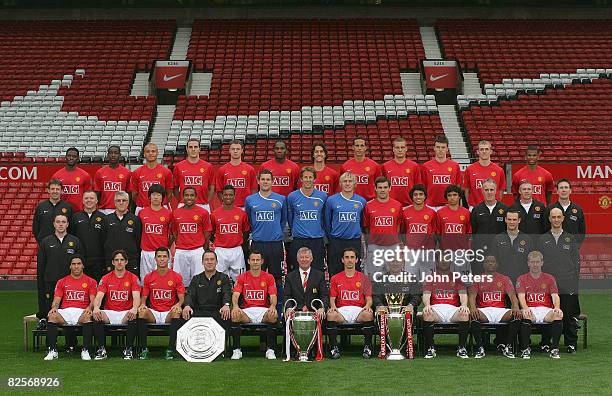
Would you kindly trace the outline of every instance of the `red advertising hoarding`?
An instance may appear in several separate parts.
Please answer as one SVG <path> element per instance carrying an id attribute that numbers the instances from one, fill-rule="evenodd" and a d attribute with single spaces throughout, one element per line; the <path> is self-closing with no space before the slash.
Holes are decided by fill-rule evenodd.
<path id="1" fill-rule="evenodd" d="M 422 63 L 426 82 L 426 87 L 429 89 L 452 89 L 457 88 L 457 61 L 428 60 L 424 60 Z"/>
<path id="2" fill-rule="evenodd" d="M 154 74 L 155 78 L 155 85 L 157 89 L 184 89 L 188 78 L 190 62 L 188 61 L 156 61 Z"/>

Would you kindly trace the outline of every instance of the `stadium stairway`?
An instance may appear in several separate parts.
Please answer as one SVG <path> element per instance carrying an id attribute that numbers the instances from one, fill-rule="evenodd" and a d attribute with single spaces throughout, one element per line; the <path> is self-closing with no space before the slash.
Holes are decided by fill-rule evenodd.
<path id="1" fill-rule="evenodd" d="M 149 96 L 149 82 L 150 72 L 136 72 L 130 95 L 138 97 L 139 96 Z"/>
<path id="2" fill-rule="evenodd" d="M 429 26 L 427 27 L 419 27 L 426 59 L 442 59 L 442 53 L 440 47 L 439 41 L 434 27 Z"/>
<path id="3" fill-rule="evenodd" d="M 171 131 L 169 132 L 176 107 L 175 105 L 157 105 L 157 113 L 152 130 L 151 137 L 149 141 L 151 143 L 155 143 L 159 149 L 158 159 L 162 159 L 164 154 L 164 147 L 167 147 L 171 137 Z"/>

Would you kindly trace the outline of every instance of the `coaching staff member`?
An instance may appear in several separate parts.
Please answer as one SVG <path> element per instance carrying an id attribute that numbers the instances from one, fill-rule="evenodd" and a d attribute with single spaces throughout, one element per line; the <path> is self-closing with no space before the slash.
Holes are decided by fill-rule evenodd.
<path id="1" fill-rule="evenodd" d="M 185 300 L 185 305 L 182 312 L 182 316 L 184 320 L 188 320 L 192 317 L 211 317 L 227 331 L 229 327 L 231 295 L 231 283 L 230 279 L 227 275 L 216 270 L 217 258 L 215 251 L 205 251 L 202 257 L 202 263 L 205 271 L 195 276 L 191 279 L 190 286 L 186 289 Z"/>
<path id="2" fill-rule="evenodd" d="M 129 196 L 127 192 L 119 191 L 115 193 L 114 203 L 116 207 L 115 211 L 104 218 L 103 227 L 105 238 L 104 244 L 105 258 L 105 272 L 111 272 L 112 253 L 116 250 L 125 250 L 128 256 L 128 264 L 126 269 L 139 277 L 140 269 L 140 244 L 142 229 L 140 218 L 128 211 L 129 201 Z"/>
<path id="3" fill-rule="evenodd" d="M 98 200 L 96 192 L 92 190 L 88 190 L 83 193 L 83 210 L 74 214 L 71 219 L 69 229 L 71 234 L 77 236 L 82 243 L 85 250 L 85 257 L 84 262 L 85 266 L 84 273 L 99 282 L 102 276 L 105 267 L 104 262 L 105 257 L 104 250 L 104 234 L 102 225 L 105 215 L 97 209 Z"/>
<path id="4" fill-rule="evenodd" d="M 308 247 L 303 247 L 298 250 L 297 254 L 298 268 L 288 274 L 285 280 L 284 295 L 284 303 L 290 299 L 294 299 L 297 304 L 293 309 L 301 311 L 303 310 L 312 311 L 312 299 L 320 299 L 323 303 L 323 307 L 317 307 L 317 311 L 322 318 L 329 305 L 329 292 L 324 273 L 321 271 L 312 267 L 313 259 L 313 253 Z"/>

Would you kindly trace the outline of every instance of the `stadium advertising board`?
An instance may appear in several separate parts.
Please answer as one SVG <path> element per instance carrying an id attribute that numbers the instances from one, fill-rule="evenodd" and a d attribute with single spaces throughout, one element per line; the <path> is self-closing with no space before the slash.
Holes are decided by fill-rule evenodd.
<path id="1" fill-rule="evenodd" d="M 426 80 L 426 87 L 432 89 L 452 89 L 457 88 L 457 61 L 428 60 L 423 60 L 423 67 Z"/>
<path id="2" fill-rule="evenodd" d="M 157 89 L 184 89 L 188 77 L 190 61 L 155 61 L 155 85 Z"/>

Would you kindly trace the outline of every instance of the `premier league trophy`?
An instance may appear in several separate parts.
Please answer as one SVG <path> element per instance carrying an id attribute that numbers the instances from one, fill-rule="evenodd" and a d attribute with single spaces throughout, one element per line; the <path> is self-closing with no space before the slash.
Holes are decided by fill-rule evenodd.
<path id="1" fill-rule="evenodd" d="M 301 362 L 308 362 L 308 353 L 319 337 L 318 324 L 319 323 L 315 317 L 316 313 L 312 312 L 294 311 L 289 316 L 285 318 L 287 322 L 287 332 L 286 337 L 290 337 L 298 353 L 300 363 Z M 315 302 L 319 303 L 323 306 L 322 300 L 314 299 L 311 304 L 313 311 L 316 311 Z M 293 308 L 297 305 L 295 300 L 289 299 L 285 304 L 285 313 L 288 306 L 291 302 L 293 304 Z"/>
<path id="2" fill-rule="evenodd" d="M 385 342 L 388 344 L 391 351 L 386 358 L 388 360 L 401 360 L 405 359 L 400 350 L 405 346 L 402 342 L 403 335 L 406 330 L 406 315 L 402 311 L 402 304 L 404 297 L 404 293 L 386 293 L 385 296 L 388 306 L 388 312 L 379 315 L 379 323 L 381 327 L 381 335 L 385 334 Z"/>

